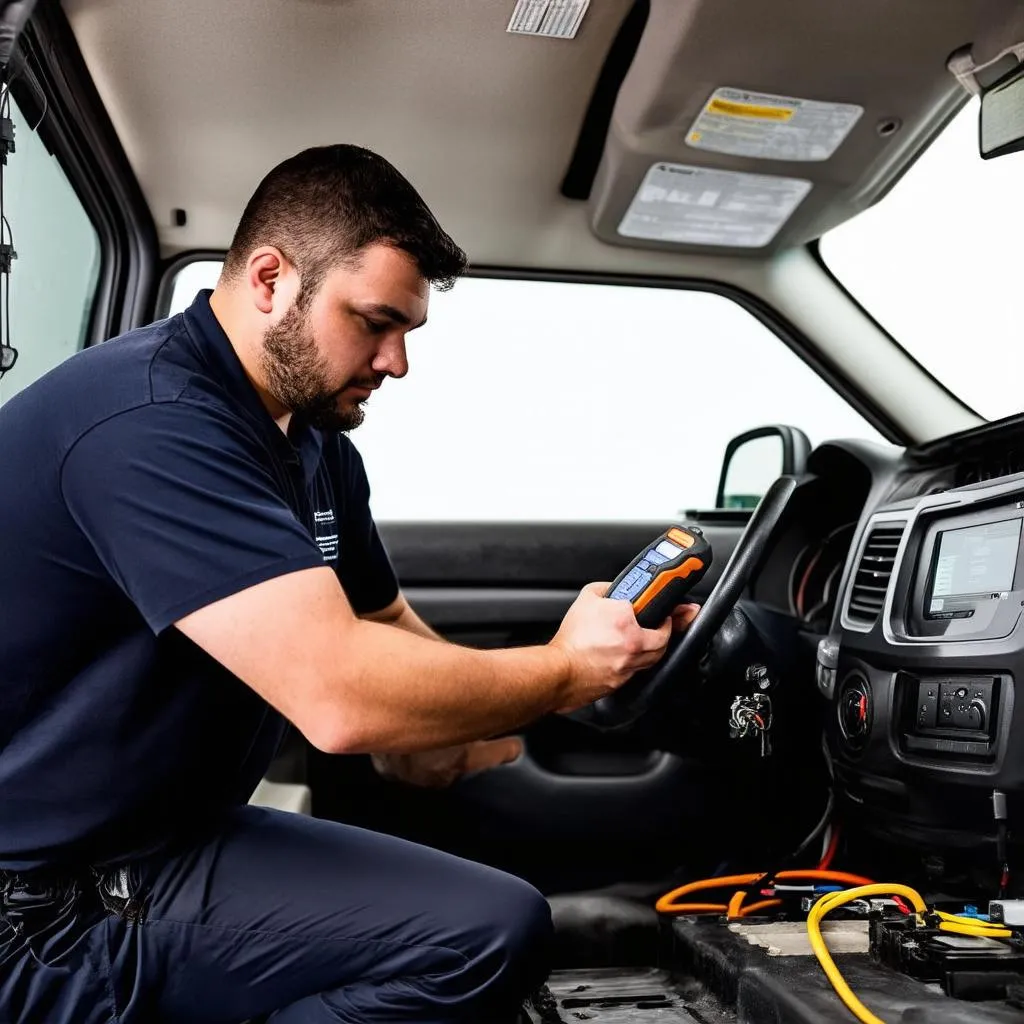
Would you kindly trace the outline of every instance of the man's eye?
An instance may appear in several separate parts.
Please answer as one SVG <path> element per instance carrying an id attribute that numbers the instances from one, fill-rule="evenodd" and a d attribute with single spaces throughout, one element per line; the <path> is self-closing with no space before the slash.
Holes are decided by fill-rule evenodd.
<path id="1" fill-rule="evenodd" d="M 375 321 L 366 317 L 363 317 L 369 331 L 373 334 L 383 334 L 388 328 L 389 324 L 386 322 Z"/>

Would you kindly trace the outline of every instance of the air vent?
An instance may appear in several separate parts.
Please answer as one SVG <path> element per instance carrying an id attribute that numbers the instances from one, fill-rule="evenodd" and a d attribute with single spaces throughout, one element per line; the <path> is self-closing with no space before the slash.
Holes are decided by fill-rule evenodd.
<path id="1" fill-rule="evenodd" d="M 897 552 L 906 524 L 899 522 L 875 526 L 870 533 L 855 573 L 847 610 L 848 618 L 855 623 L 871 626 L 876 622 L 883 607 Z"/>
<path id="2" fill-rule="evenodd" d="M 955 467 L 955 481 L 957 486 L 963 486 L 995 479 L 1024 472 L 1024 452 L 1014 448 L 1005 448 L 1000 451 L 970 460 L 964 459 Z"/>

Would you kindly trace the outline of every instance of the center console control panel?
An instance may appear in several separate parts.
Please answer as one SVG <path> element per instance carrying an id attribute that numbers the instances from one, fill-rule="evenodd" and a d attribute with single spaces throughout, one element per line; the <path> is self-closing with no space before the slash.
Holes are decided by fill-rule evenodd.
<path id="1" fill-rule="evenodd" d="M 922 678 L 910 673 L 903 673 L 896 680 L 900 749 L 987 758 L 992 753 L 995 738 L 993 726 L 996 722 L 1001 678 L 989 676 L 982 677 Z"/>
<path id="2" fill-rule="evenodd" d="M 1002 791 L 1024 808 L 1024 702 L 1015 701 L 1017 679 L 1024 676 L 1024 480 L 1020 476 L 909 500 L 878 509 L 862 524 L 842 584 L 834 630 L 819 648 L 818 687 L 830 703 L 829 736 L 841 792 L 881 823 L 889 811 L 888 827 L 933 826 L 933 836 L 946 836 L 962 826 L 965 836 L 983 820 L 991 824 L 992 793 Z M 965 819 L 977 809 L 978 820 Z"/>

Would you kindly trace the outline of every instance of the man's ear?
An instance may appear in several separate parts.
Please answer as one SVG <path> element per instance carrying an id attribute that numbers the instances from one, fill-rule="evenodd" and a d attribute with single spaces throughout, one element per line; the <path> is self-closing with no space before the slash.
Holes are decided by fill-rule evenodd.
<path id="1" fill-rule="evenodd" d="M 247 283 L 255 305 L 261 313 L 268 314 L 273 313 L 276 296 L 279 302 L 281 297 L 277 293 L 283 276 L 287 274 L 288 266 L 287 260 L 279 250 L 273 247 L 265 246 L 252 252 L 247 262 Z"/>

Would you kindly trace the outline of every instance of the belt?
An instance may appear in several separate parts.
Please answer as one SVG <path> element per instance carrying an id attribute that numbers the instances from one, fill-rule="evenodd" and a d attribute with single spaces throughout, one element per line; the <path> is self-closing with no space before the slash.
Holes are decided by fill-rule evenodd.
<path id="1" fill-rule="evenodd" d="M 107 911 L 132 920 L 140 920 L 144 911 L 144 901 L 141 895 L 132 885 L 128 869 L 124 867 L 99 869 L 91 867 L 47 866 L 19 872 L 0 870 L 0 919 L 13 914 L 24 904 L 40 901 L 45 902 L 89 892 L 96 894 Z"/>

